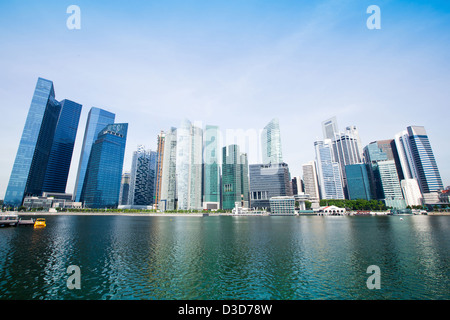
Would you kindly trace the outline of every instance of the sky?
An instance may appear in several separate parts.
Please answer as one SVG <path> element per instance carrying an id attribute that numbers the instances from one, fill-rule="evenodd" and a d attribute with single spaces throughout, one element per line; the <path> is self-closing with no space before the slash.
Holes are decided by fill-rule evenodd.
<path id="1" fill-rule="evenodd" d="M 314 159 L 314 141 L 323 139 L 321 122 L 336 115 L 340 130 L 351 125 L 357 125 L 363 145 L 376 140 L 390 139 L 410 125 L 420 125 L 426 128 L 444 185 L 450 185 L 450 151 L 448 140 L 448 127 L 450 96 L 450 3 L 446 1 L 417 1 L 345 0 L 311 1 L 291 0 L 127 1 L 0 1 L 0 109 L 1 115 L 0 200 L 4 196 L 38 76 L 53 81 L 57 100 L 70 99 L 83 105 L 66 192 L 73 193 L 87 115 L 92 106 L 103 108 L 116 114 L 116 122 L 130 123 L 123 171 L 130 171 L 132 154 L 139 144 L 156 151 L 157 133 L 177 126 L 185 119 L 199 125 L 218 125 L 224 135 L 224 143 L 230 142 L 235 134 L 242 134 L 250 139 L 239 140 L 242 150 L 249 152 L 249 163 L 257 163 L 260 159 L 254 138 L 271 119 L 278 118 L 280 123 L 283 158 L 289 165 L 292 176 L 302 176 L 301 165 Z M 380 7 L 380 29 L 368 29 L 366 22 L 372 16 L 366 10 L 371 4 Z M 80 7 L 80 29 L 69 29 L 66 22 L 72 16 L 66 10 L 71 4 Z"/>

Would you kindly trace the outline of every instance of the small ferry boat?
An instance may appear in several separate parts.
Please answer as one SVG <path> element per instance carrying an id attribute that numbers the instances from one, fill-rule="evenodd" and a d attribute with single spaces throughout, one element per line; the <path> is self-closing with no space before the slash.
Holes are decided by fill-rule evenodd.
<path id="1" fill-rule="evenodd" d="M 13 213 L 4 213 L 0 214 L 0 227 L 7 226 L 17 226 L 19 219 L 17 214 Z"/>
<path id="2" fill-rule="evenodd" d="M 44 218 L 37 218 L 35 222 L 34 223 L 34 227 L 37 228 L 42 227 L 46 227 L 46 223 Z"/>

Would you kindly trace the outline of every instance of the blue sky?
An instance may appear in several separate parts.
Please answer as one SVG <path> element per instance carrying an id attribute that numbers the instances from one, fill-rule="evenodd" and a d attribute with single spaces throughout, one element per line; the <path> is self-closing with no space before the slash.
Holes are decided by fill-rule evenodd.
<path id="1" fill-rule="evenodd" d="M 336 115 L 341 130 L 350 125 L 357 125 L 364 145 L 376 140 L 389 139 L 409 125 L 423 125 L 428 132 L 444 184 L 450 185 L 450 172 L 447 123 L 449 117 L 450 85 L 450 4 L 445 1 L 272 1 L 128 1 L 0 1 L 0 109 L 3 117 L 0 165 L 0 199 L 4 195 L 37 78 L 42 77 L 53 81 L 57 100 L 70 99 L 83 105 L 67 192 L 72 193 L 87 114 L 92 105 L 116 113 L 116 121 L 129 123 L 129 134 L 124 169 L 129 170 L 132 152 L 140 143 L 155 150 L 157 133 L 179 124 L 185 118 L 197 123 L 217 125 L 223 130 L 244 130 L 257 132 L 275 116 L 280 120 L 284 160 L 290 165 L 292 176 L 301 175 L 301 164 L 314 159 L 313 141 L 322 137 L 321 121 Z M 81 8 L 81 30 L 70 30 L 66 28 L 67 7 L 74 4 Z M 370 30 L 366 27 L 367 7 L 374 4 L 381 8 L 381 30 Z M 257 155 L 249 153 L 249 159 L 257 161 Z"/>

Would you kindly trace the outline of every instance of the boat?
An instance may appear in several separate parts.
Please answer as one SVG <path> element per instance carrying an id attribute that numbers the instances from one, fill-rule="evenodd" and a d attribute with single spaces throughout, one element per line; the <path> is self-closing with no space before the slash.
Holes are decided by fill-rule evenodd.
<path id="1" fill-rule="evenodd" d="M 9 226 L 17 226 L 19 219 L 17 214 L 13 213 L 9 213 L 3 214 L 4 213 L 0 214 L 0 227 Z"/>
<path id="2" fill-rule="evenodd" d="M 20 218 L 18 222 L 18 225 L 34 225 L 35 221 L 34 219 L 30 218 L 31 219 L 26 219 Z"/>
<path id="3" fill-rule="evenodd" d="M 44 218 L 37 218 L 35 222 L 34 221 L 34 226 L 35 228 L 46 227 L 46 223 Z"/>

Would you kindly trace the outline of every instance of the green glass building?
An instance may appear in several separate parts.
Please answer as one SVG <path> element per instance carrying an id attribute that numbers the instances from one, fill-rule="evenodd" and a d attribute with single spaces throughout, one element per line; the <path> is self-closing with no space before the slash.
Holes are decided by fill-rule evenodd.
<path id="1" fill-rule="evenodd" d="M 238 145 L 231 145 L 223 148 L 222 180 L 222 209 L 226 210 L 230 210 L 234 208 L 236 202 L 240 202 L 242 207 L 249 207 L 249 202 L 248 162 L 247 154 L 241 153 Z"/>

